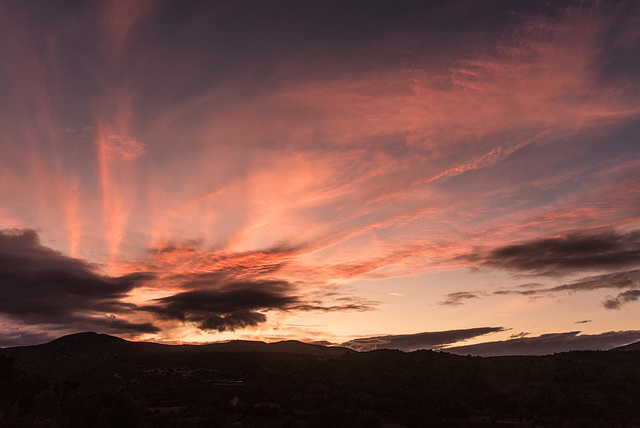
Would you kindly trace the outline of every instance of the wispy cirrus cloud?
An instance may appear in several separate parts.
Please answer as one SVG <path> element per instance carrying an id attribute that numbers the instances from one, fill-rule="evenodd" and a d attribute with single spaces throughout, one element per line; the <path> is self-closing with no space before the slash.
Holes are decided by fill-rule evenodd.
<path id="1" fill-rule="evenodd" d="M 112 134 L 106 137 L 107 144 L 105 148 L 105 154 L 107 158 L 118 159 L 126 161 L 136 160 L 143 156 L 146 152 L 145 145 L 133 138 Z"/>

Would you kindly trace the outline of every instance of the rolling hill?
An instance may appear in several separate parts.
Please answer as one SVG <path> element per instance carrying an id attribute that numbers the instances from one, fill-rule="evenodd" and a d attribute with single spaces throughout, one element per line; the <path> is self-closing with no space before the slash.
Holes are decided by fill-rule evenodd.
<path id="1" fill-rule="evenodd" d="M 313 427 L 439 426 L 452 427 L 580 426 L 625 427 L 640 426 L 640 352 L 576 351 L 540 356 L 473 357 L 444 352 L 383 350 L 360 352 L 290 341 L 272 343 L 241 341 L 203 345 L 166 345 L 132 342 L 110 336 L 93 333 L 81 333 L 63 337 L 41 345 L 0 349 L 0 426 L 19 426 L 190 427 L 194 426 Z"/>
<path id="2" fill-rule="evenodd" d="M 613 351 L 640 351 L 640 340 L 639 342 L 635 342 L 630 344 L 618 347 L 611 349 Z"/>

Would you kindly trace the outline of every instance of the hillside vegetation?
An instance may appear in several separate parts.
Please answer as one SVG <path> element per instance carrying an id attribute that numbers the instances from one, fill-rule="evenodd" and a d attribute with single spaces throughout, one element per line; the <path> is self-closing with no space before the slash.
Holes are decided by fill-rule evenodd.
<path id="1" fill-rule="evenodd" d="M 640 426 L 640 353 L 633 351 L 571 352 L 539 357 L 470 357 L 430 351 L 405 352 L 386 350 L 358 353 L 342 348 L 330 348 L 293 342 L 266 344 L 259 342 L 233 342 L 227 346 L 173 346 L 131 342 L 105 335 L 83 334 L 70 336 L 39 346 L 0 349 L 0 426 L 77 427 L 201 427 L 222 426 L 265 427 L 353 427 L 496 426 L 629 427 Z"/>

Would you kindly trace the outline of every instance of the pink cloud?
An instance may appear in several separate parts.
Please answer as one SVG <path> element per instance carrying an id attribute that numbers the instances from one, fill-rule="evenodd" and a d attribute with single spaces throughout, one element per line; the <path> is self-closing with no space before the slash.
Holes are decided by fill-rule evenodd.
<path id="1" fill-rule="evenodd" d="M 594 145 L 614 145 L 617 132 L 640 117 L 639 86 L 633 79 L 603 79 L 601 62 L 606 54 L 603 36 L 613 24 L 609 6 L 599 3 L 562 9 L 555 16 L 514 13 L 498 42 L 483 33 L 447 41 L 441 51 L 412 40 L 415 34 L 399 31 L 383 43 L 367 45 L 368 62 L 318 49 L 312 58 L 304 52 L 260 52 L 247 57 L 233 51 L 236 41 L 222 54 L 200 39 L 184 54 L 173 43 L 200 32 L 214 13 L 191 18 L 174 29 L 176 41 L 152 40 L 159 16 L 167 12 L 159 3 L 118 1 L 87 9 L 87 15 L 72 15 L 64 31 L 30 25 L 28 14 L 2 18 L 2 80 L 10 82 L 11 116 L 0 116 L 2 153 L 0 173 L 1 226 L 25 222 L 42 229 L 43 240 L 72 255 L 106 263 L 105 270 L 151 269 L 161 278 L 154 293 L 177 291 L 178 283 L 171 275 L 222 274 L 238 278 L 277 277 L 308 282 L 310 288 L 360 279 L 380 279 L 466 266 L 455 258 L 479 244 L 501 246 L 514 239 L 531 239 L 557 231 L 609 226 L 629 229 L 638 226 L 638 181 L 635 158 L 618 167 L 629 151 L 598 157 Z M 637 42 L 640 34 L 631 26 L 611 43 L 621 48 Z M 84 51 L 75 33 L 85 32 L 92 51 Z M 402 48 L 407 51 L 390 59 L 383 56 Z"/>
<path id="2" fill-rule="evenodd" d="M 145 145 L 137 140 L 117 135 L 110 135 L 106 138 L 105 155 L 109 158 L 119 159 L 127 161 L 139 159 L 141 157 L 146 153 Z"/>

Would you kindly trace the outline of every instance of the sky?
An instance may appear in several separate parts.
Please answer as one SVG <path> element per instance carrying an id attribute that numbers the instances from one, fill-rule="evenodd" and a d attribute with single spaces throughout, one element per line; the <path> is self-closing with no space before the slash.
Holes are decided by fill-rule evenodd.
<path id="1" fill-rule="evenodd" d="M 238 339 L 272 341 L 293 339 L 365 350 L 387 347 L 405 350 L 461 348 L 460 352 L 541 353 L 572 349 L 606 349 L 640 340 L 640 5 L 634 1 L 262 1 L 16 1 L 0 4 L 0 346 L 38 344 L 73 332 L 96 331 L 135 340 L 169 343 L 200 343 Z"/>

